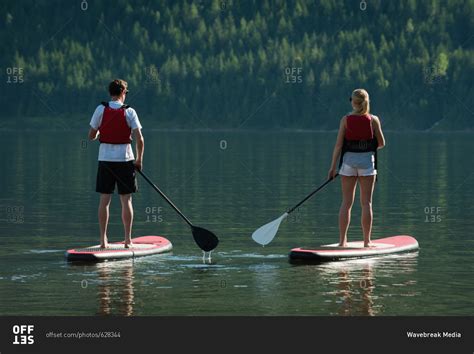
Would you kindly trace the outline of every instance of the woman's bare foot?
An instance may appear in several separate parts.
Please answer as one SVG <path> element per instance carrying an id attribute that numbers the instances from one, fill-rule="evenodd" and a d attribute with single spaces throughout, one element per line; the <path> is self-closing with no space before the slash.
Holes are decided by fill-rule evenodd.
<path id="1" fill-rule="evenodd" d="M 339 247 L 347 247 L 347 236 L 343 237 L 340 236 L 340 240 L 338 246 Z"/>
<path id="2" fill-rule="evenodd" d="M 130 241 L 127 242 L 127 241 L 124 242 L 124 246 L 125 248 L 129 248 L 133 247 L 133 243 Z"/>
<path id="3" fill-rule="evenodd" d="M 369 241 L 370 242 L 366 243 L 364 241 L 364 247 L 366 248 L 371 247 L 375 247 L 375 244 Z"/>
<path id="4" fill-rule="evenodd" d="M 104 235 L 104 237 L 101 236 L 100 241 L 100 248 L 108 248 L 109 246 L 107 235 Z"/>

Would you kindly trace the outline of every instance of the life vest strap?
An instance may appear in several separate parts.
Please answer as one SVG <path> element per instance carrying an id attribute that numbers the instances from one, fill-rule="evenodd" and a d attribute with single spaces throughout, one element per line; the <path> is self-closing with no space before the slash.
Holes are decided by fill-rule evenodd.
<path id="1" fill-rule="evenodd" d="M 375 137 L 374 139 L 366 140 L 344 140 L 345 150 L 347 152 L 367 152 L 374 151 L 376 150 L 378 145 L 377 140 Z"/>
<path id="2" fill-rule="evenodd" d="M 105 101 L 101 101 L 101 105 L 103 105 L 105 107 L 109 107 L 109 103 Z M 130 108 L 130 105 L 126 105 L 124 104 L 119 108 L 122 109 L 126 109 Z"/>

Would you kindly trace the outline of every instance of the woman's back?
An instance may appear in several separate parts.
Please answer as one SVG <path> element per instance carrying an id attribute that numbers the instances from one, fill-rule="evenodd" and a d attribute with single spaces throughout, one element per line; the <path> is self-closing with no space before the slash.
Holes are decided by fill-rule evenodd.
<path id="1" fill-rule="evenodd" d="M 353 114 L 346 116 L 346 120 L 345 139 L 351 141 L 367 141 L 373 139 L 374 135 L 372 124 L 372 116 L 369 114 L 360 115 Z M 374 163 L 374 151 L 364 152 L 351 152 L 349 151 L 344 153 L 343 159 L 343 163 L 358 169 L 369 169 Z"/>

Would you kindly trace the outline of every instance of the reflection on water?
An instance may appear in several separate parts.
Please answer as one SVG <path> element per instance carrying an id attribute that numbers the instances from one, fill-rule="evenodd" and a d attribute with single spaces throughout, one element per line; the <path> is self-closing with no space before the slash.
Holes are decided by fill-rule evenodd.
<path id="1" fill-rule="evenodd" d="M 129 316 L 133 315 L 134 296 L 133 271 L 133 260 L 128 260 L 117 262 L 104 262 L 96 265 L 99 281 L 97 293 L 99 306 L 98 315 L 106 315 L 117 314 L 125 316 Z"/>
<path id="2" fill-rule="evenodd" d="M 362 279 L 357 282 L 353 283 L 349 268 L 341 268 L 337 275 L 337 285 L 338 291 L 336 291 L 334 295 L 340 299 L 341 306 L 338 312 L 339 315 L 352 315 L 359 314 L 372 316 L 377 312 L 374 309 L 374 302 L 372 297 L 373 293 L 373 278 L 372 267 L 370 263 L 367 263 L 362 270 Z M 359 288 L 359 291 L 354 291 L 353 287 Z"/>
<path id="3" fill-rule="evenodd" d="M 409 275 L 416 272 L 418 252 L 404 254 L 353 260 L 324 263 L 310 268 L 310 272 L 317 272 L 325 284 L 330 289 L 323 292 L 327 303 L 337 304 L 337 315 L 364 315 L 373 316 L 381 314 L 385 311 L 385 307 L 381 294 L 390 288 L 398 287 L 396 292 L 398 296 L 414 296 L 413 288 L 416 284 Z M 396 282 L 386 282 L 396 278 Z M 389 289 L 390 294 L 393 294 L 393 290 Z"/>
<path id="4" fill-rule="evenodd" d="M 148 264 L 153 264 L 159 259 L 167 257 L 169 258 L 170 254 L 163 254 L 145 258 L 108 261 L 89 264 L 78 262 L 67 263 L 67 266 L 72 269 L 79 268 L 83 270 L 80 273 L 87 275 L 89 281 L 86 281 L 87 286 L 95 289 L 97 300 L 97 315 L 112 315 L 131 316 L 136 314 L 134 308 L 136 304 L 135 299 L 137 288 L 146 287 L 152 284 L 158 288 L 170 288 L 166 285 L 168 273 L 161 275 L 155 271 L 145 269 Z M 139 268 L 139 272 L 146 272 L 147 278 L 137 281 L 134 276 L 136 266 Z"/>

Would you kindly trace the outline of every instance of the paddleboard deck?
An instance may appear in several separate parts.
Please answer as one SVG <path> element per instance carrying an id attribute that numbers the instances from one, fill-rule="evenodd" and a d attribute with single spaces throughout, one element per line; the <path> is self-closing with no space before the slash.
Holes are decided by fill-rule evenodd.
<path id="1" fill-rule="evenodd" d="M 108 248 L 100 248 L 100 245 L 83 248 L 70 249 L 66 251 L 65 256 L 68 261 L 86 261 L 94 262 L 112 259 L 118 259 L 131 258 L 156 254 L 167 252 L 172 250 L 172 243 L 164 237 L 158 236 L 143 236 L 132 239 L 133 246 L 126 249 L 123 242 L 111 243 Z"/>
<path id="2" fill-rule="evenodd" d="M 302 247 L 292 249 L 289 254 L 290 261 L 319 262 L 335 261 L 359 258 L 373 257 L 397 253 L 415 251 L 419 248 L 417 240 L 411 236 L 405 235 L 399 235 L 376 240 L 372 240 L 373 247 L 365 248 L 362 241 L 348 242 L 348 247 L 339 247 L 337 243 L 335 244 L 322 245 L 315 248 L 308 248 Z"/>

